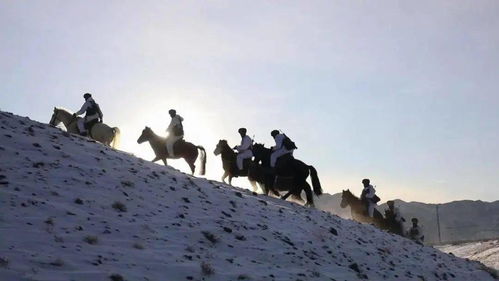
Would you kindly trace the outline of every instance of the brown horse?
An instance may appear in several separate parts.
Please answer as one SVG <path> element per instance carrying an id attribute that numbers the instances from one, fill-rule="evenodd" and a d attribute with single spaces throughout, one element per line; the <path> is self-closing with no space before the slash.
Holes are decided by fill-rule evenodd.
<path id="1" fill-rule="evenodd" d="M 374 223 L 378 228 L 387 229 L 386 225 L 385 220 L 383 216 L 379 211 L 375 209 L 374 212 L 373 219 L 367 215 L 367 211 L 365 203 L 360 199 L 353 194 L 351 192 L 349 189 L 342 191 L 342 200 L 340 204 L 340 208 L 345 208 L 348 206 L 350 206 L 352 218 L 358 222 L 369 223 Z"/>
<path id="2" fill-rule="evenodd" d="M 197 146 L 191 143 L 187 142 L 182 139 L 176 142 L 174 146 L 175 156 L 174 158 L 170 157 L 167 151 L 166 144 L 166 138 L 156 135 L 150 128 L 146 126 L 141 135 L 137 141 L 139 144 L 148 141 L 156 156 L 152 161 L 153 163 L 161 159 L 166 166 L 167 164 L 167 158 L 174 159 L 184 158 L 188 164 L 191 170 L 191 173 L 194 174 L 195 170 L 195 162 L 198 156 L 198 148 L 201 155 L 201 163 L 200 174 L 203 175 L 205 174 L 206 162 L 206 154 L 205 149 L 201 146 Z"/>
<path id="3" fill-rule="evenodd" d="M 215 156 L 221 155 L 222 160 L 222 164 L 224 171 L 222 178 L 222 182 L 226 183 L 225 180 L 228 176 L 228 182 L 231 186 L 232 178 L 237 177 L 241 177 L 248 176 L 248 170 L 252 159 L 246 159 L 243 165 L 245 169 L 242 172 L 238 173 L 238 169 L 236 164 L 236 160 L 237 154 L 228 144 L 226 140 L 219 140 L 219 141 L 214 151 Z M 250 177 L 248 177 L 249 181 L 253 187 L 253 191 L 256 192 L 258 189 L 256 180 Z"/>

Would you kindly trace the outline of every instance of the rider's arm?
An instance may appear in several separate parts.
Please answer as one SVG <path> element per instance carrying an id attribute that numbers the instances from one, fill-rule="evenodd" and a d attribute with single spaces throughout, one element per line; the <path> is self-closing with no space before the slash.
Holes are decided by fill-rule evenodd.
<path id="1" fill-rule="evenodd" d="M 373 187 L 371 186 L 369 186 L 365 195 L 366 198 L 370 199 L 374 197 L 375 193 L 375 191 Z"/>
<path id="2" fill-rule="evenodd" d="M 82 106 L 80 110 L 75 113 L 76 115 L 80 115 L 84 113 L 87 109 L 89 105 L 88 101 L 87 103 L 86 101 Z"/>
<path id="3" fill-rule="evenodd" d="M 240 151 L 244 151 L 249 149 L 252 143 L 250 138 L 248 137 L 244 137 L 242 140 L 241 145 L 236 147 L 236 150 Z"/>
<path id="4" fill-rule="evenodd" d="M 181 123 L 183 120 L 183 118 L 181 116 L 177 115 L 173 117 L 172 117 L 171 121 L 166 131 L 169 132 L 176 126 L 179 125 L 181 125 Z"/>
<path id="5" fill-rule="evenodd" d="M 172 118 L 170 123 L 167 129 L 165 130 L 168 132 L 169 132 L 176 126 L 178 122 L 176 116 Z"/>
<path id="6" fill-rule="evenodd" d="M 276 143 L 276 144 L 273 149 L 276 150 L 280 149 L 282 146 L 282 144 L 284 139 L 284 135 L 280 134 L 278 134 L 275 139 Z"/>

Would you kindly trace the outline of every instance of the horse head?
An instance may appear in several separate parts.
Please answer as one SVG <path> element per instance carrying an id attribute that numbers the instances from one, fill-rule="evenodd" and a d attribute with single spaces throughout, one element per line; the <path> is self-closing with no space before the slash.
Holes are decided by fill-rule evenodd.
<path id="1" fill-rule="evenodd" d="M 54 107 L 53 113 L 50 121 L 49 124 L 53 126 L 57 126 L 58 124 L 62 122 L 65 126 L 67 128 L 69 124 L 70 124 L 76 120 L 77 119 L 73 118 L 73 114 L 64 109 L 60 108 Z"/>
<path id="2" fill-rule="evenodd" d="M 225 147 L 228 147 L 228 144 L 226 140 L 219 140 L 218 145 L 217 143 L 216 147 L 214 151 L 214 153 L 216 156 L 220 155 Z"/>
<path id="3" fill-rule="evenodd" d="M 342 190 L 342 199 L 340 205 L 341 208 L 346 208 L 350 203 L 350 199 L 351 199 L 353 195 L 348 189 L 346 190 Z"/>
<path id="4" fill-rule="evenodd" d="M 57 117 L 58 110 L 55 106 L 53 112 L 53 113 L 51 117 L 51 119 L 49 123 L 49 125 L 53 126 L 57 126 L 60 122 L 60 121 Z"/>
<path id="5" fill-rule="evenodd" d="M 142 143 L 146 141 L 149 141 L 153 135 L 153 134 L 152 130 L 148 127 L 146 126 L 139 138 L 138 137 L 137 143 L 141 144 Z"/>
<path id="6" fill-rule="evenodd" d="M 253 143 L 252 151 L 255 158 L 254 162 L 258 162 L 261 160 L 268 158 L 270 159 L 270 149 L 265 147 L 264 144 L 256 143 L 254 145 Z"/>

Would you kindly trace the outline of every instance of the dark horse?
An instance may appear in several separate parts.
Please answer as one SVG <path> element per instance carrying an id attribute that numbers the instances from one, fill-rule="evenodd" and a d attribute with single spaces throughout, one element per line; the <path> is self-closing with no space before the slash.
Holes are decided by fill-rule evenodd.
<path id="1" fill-rule="evenodd" d="M 310 176 L 312 181 L 313 191 L 317 196 L 322 195 L 322 188 L 315 168 L 306 164 L 300 160 L 296 159 L 289 155 L 285 160 L 282 158 L 287 156 L 283 156 L 278 161 L 276 170 L 271 172 L 270 165 L 270 161 L 271 149 L 267 148 L 262 144 L 253 144 L 253 153 L 255 157 L 255 163 L 262 163 L 259 167 L 267 172 L 264 180 L 265 184 L 264 190 L 267 195 L 269 191 L 271 191 L 278 194 L 278 191 L 288 191 L 288 193 L 281 198 L 285 201 L 291 194 L 296 198 L 301 198 L 301 192 L 304 191 L 307 199 L 306 206 L 314 206 L 312 189 L 306 180 Z M 252 168 L 250 168 L 250 175 L 252 171 Z"/>
<path id="2" fill-rule="evenodd" d="M 205 174 L 206 162 L 206 154 L 205 149 L 201 146 L 197 146 L 191 143 L 185 141 L 181 139 L 174 144 L 175 157 L 172 159 L 184 158 L 188 164 L 191 170 L 191 173 L 194 174 L 195 170 L 195 162 L 198 156 L 198 149 L 200 150 L 201 158 L 200 157 L 201 163 L 200 174 L 203 175 Z M 153 163 L 161 159 L 166 166 L 167 164 L 167 158 L 171 158 L 168 154 L 166 147 L 166 138 L 156 135 L 149 127 L 145 127 L 137 141 L 139 144 L 148 141 L 150 144 L 156 156 L 152 161 Z"/>
<path id="3" fill-rule="evenodd" d="M 248 168 L 251 162 L 251 159 L 246 159 L 243 165 L 245 169 L 240 173 L 236 164 L 236 160 L 237 154 L 228 144 L 226 140 L 219 140 L 219 141 L 213 153 L 217 156 L 221 154 L 222 162 L 224 173 L 222 177 L 222 182 L 226 183 L 225 180 L 228 176 L 229 178 L 228 182 L 231 186 L 232 178 L 235 177 L 244 176 L 248 176 L 248 172 Z M 253 191 L 256 192 L 258 187 L 255 180 L 250 177 L 248 177 L 250 182 L 253 187 Z"/>
<path id="4" fill-rule="evenodd" d="M 357 221 L 365 223 L 374 223 L 377 227 L 385 229 L 387 228 L 386 225 L 385 220 L 383 216 L 379 211 L 375 209 L 374 212 L 373 218 L 369 217 L 367 214 L 366 206 L 364 202 L 360 199 L 351 193 L 349 189 L 342 191 L 342 200 L 340 205 L 342 209 L 350 206 L 352 218 Z"/>

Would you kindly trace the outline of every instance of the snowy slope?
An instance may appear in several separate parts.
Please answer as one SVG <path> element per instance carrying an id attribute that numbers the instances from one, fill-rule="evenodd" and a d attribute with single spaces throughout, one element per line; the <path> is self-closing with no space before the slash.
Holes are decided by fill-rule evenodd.
<path id="1" fill-rule="evenodd" d="M 171 168 L 150 163 L 123 152 L 115 151 L 99 144 L 11 114 L 0 112 L 0 281 L 34 280 L 131 280 L 359 280 L 363 279 L 376 280 L 493 280 L 492 276 L 481 269 L 481 264 L 464 260 L 380 231 L 373 227 L 342 219 L 329 213 L 270 198 L 201 178 L 191 177 Z"/>
<path id="2" fill-rule="evenodd" d="M 454 254 L 455 255 L 461 257 L 479 261 L 488 266 L 497 270 L 499 270 L 499 240 L 490 240 L 492 241 L 469 242 L 470 243 L 452 244 L 448 245 L 438 246 L 439 249 L 445 252 Z"/>

